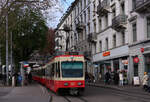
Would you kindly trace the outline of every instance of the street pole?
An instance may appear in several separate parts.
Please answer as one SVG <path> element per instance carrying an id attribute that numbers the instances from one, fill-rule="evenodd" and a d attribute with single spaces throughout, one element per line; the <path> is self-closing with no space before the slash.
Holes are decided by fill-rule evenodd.
<path id="1" fill-rule="evenodd" d="M 12 38 L 12 31 L 11 34 L 11 57 L 10 55 L 11 59 L 10 58 L 11 62 L 10 60 L 11 66 L 11 77 L 13 73 L 13 60 L 12 62 L 13 59 L 12 52 L 13 54 L 12 49 L 12 43 L 13 45 Z"/>
<path id="2" fill-rule="evenodd" d="M 8 68 L 8 12 L 6 12 L 6 85 L 9 85 L 9 81 Z"/>

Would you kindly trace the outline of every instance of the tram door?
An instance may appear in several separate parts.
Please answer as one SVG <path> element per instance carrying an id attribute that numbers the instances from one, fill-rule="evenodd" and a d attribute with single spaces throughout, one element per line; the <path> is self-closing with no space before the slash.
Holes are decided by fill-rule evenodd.
<path id="1" fill-rule="evenodd" d="M 50 75 L 51 78 L 50 83 L 51 88 L 54 89 L 54 82 L 55 78 L 54 80 L 55 70 L 55 64 L 53 62 Z"/>

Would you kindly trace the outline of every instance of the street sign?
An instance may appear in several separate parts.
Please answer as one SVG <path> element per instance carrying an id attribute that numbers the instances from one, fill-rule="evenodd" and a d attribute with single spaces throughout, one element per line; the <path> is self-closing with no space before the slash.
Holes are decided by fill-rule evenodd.
<path id="1" fill-rule="evenodd" d="M 139 59 L 140 58 L 136 57 L 133 59 L 134 63 L 139 63 Z"/>

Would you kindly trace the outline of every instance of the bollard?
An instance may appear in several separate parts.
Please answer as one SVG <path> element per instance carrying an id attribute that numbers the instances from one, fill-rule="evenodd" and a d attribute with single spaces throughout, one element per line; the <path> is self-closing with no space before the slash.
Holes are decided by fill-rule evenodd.
<path id="1" fill-rule="evenodd" d="M 12 80 L 12 87 L 15 87 L 15 77 L 13 75 Z"/>

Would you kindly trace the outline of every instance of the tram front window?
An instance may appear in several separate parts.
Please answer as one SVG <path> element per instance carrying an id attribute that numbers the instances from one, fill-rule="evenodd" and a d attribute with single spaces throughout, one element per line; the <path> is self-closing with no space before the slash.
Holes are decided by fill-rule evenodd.
<path id="1" fill-rule="evenodd" d="M 61 65 L 62 73 L 62 77 L 83 77 L 83 62 L 78 62 L 80 61 L 76 62 L 78 61 L 71 62 L 65 61 L 67 62 L 62 62 Z"/>

